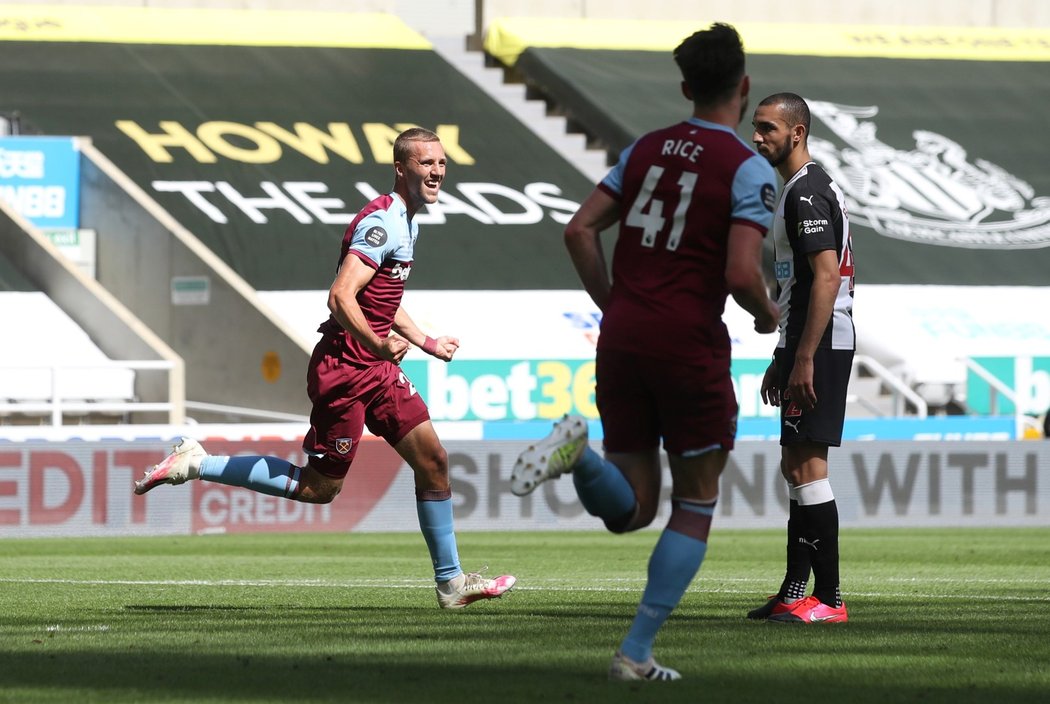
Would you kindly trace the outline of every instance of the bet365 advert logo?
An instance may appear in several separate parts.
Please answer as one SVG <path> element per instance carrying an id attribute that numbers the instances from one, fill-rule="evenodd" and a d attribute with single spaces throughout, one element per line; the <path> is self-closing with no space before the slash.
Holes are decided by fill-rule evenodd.
<path id="1" fill-rule="evenodd" d="M 556 419 L 567 413 L 576 413 L 592 419 L 598 418 L 595 396 L 595 364 L 593 360 L 464 360 L 448 364 L 438 361 L 404 361 L 401 366 L 416 390 L 428 404 L 432 419 L 443 421 L 484 421 Z M 760 385 L 768 360 L 734 359 L 732 369 L 733 380 L 740 406 L 740 417 L 772 417 L 779 410 L 761 403 Z"/>
<path id="2" fill-rule="evenodd" d="M 566 413 L 577 413 L 594 419 L 598 415 L 595 403 L 595 365 L 593 360 L 471 360 L 447 364 L 437 361 L 407 361 L 402 364 L 405 373 L 428 404 L 433 420 L 462 421 L 530 420 L 559 418 Z"/>

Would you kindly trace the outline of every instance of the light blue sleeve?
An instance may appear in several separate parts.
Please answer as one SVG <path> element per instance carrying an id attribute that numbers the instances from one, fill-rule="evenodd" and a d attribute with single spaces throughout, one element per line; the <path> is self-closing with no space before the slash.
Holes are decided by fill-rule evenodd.
<path id="1" fill-rule="evenodd" d="M 621 152 L 618 162 L 608 174 L 599 184 L 619 196 L 623 194 L 623 177 L 627 162 L 634 147 L 637 142 L 630 145 Z"/>
<path id="2" fill-rule="evenodd" d="M 363 255 L 380 267 L 385 259 L 400 247 L 400 228 L 395 226 L 388 211 L 376 210 L 361 219 L 355 228 L 349 248 Z"/>
<path id="3" fill-rule="evenodd" d="M 732 210 L 731 217 L 735 220 L 745 220 L 758 225 L 768 231 L 771 226 L 773 214 L 776 204 L 775 175 L 773 169 L 765 159 L 756 154 L 741 164 L 736 173 L 732 187 Z"/>

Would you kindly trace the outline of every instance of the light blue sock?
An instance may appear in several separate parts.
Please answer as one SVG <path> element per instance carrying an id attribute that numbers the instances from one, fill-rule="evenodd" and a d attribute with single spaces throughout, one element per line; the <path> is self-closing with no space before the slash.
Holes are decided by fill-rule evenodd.
<path id="1" fill-rule="evenodd" d="M 707 548 L 707 537 L 715 504 L 674 500 L 670 520 L 655 547 L 649 561 L 647 584 L 630 630 L 621 645 L 620 651 L 635 662 L 645 662 L 650 658 L 657 633 L 678 603 L 702 564 Z"/>
<path id="2" fill-rule="evenodd" d="M 199 474 L 200 479 L 232 486 L 247 488 L 254 491 L 274 496 L 292 499 L 298 498 L 301 468 L 285 460 L 273 457 L 245 456 L 213 456 L 209 455 L 201 462 Z"/>
<path id="3" fill-rule="evenodd" d="M 588 513 L 609 522 L 620 518 L 634 511 L 636 500 L 633 488 L 618 468 L 587 446 L 573 470 L 573 480 L 579 499 Z"/>
<path id="4" fill-rule="evenodd" d="M 459 561 L 456 539 L 453 526 L 453 509 L 451 497 L 441 500 L 416 500 L 417 512 L 420 528 L 429 550 L 435 572 L 435 581 L 443 582 L 453 578 L 462 573 Z"/>

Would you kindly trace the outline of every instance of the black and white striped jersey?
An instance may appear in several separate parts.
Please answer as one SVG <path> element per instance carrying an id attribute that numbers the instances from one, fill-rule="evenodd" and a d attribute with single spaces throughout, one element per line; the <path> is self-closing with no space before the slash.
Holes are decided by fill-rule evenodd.
<path id="1" fill-rule="evenodd" d="M 855 350 L 856 344 L 852 313 L 854 290 L 854 264 L 849 225 L 843 193 L 822 168 L 813 162 L 808 162 L 788 180 L 784 187 L 774 218 L 773 235 L 780 321 L 779 348 L 796 348 L 806 320 L 813 281 L 813 274 L 807 255 L 824 250 L 832 250 L 837 253 L 841 279 L 833 314 L 818 347 L 825 348 Z"/>

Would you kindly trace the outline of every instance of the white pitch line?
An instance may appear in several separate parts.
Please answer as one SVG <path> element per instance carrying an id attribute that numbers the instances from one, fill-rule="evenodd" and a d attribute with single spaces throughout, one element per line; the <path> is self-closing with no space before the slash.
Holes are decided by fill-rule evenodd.
<path id="1" fill-rule="evenodd" d="M 428 580 L 288 580 L 86 580 L 51 578 L 0 578 L 0 583 L 27 584 L 57 584 L 91 586 L 149 586 L 172 587 L 193 586 L 228 587 L 308 587 L 357 589 L 370 588 L 397 589 L 433 589 L 433 582 Z M 515 591 L 586 592 L 607 592 L 614 593 L 639 592 L 644 586 L 645 580 L 641 578 L 613 578 L 609 580 L 589 580 L 591 585 L 576 585 L 564 583 L 534 583 L 530 585 L 515 586 Z M 847 596 L 940 599 L 958 599 L 961 594 L 949 593 L 845 590 Z M 1050 596 L 977 595 L 965 594 L 966 599 L 981 601 L 1029 601 L 1050 602 Z M 755 589 L 731 589 L 701 585 L 689 587 L 689 593 L 726 594 L 753 594 Z M 764 584 L 769 580 L 761 579 L 735 578 L 710 581 Z M 597 581 L 631 582 L 633 586 L 593 583 Z M 961 587 L 982 580 L 952 580 Z M 993 580 L 997 582 L 1016 583 L 1011 580 Z M 924 580 L 916 579 L 906 581 L 920 583 Z"/>
<path id="2" fill-rule="evenodd" d="M 421 578 L 406 578 L 398 580 L 361 578 L 349 580 L 311 579 L 248 579 L 204 580 L 126 580 L 104 579 L 29 578 L 0 577 L 0 583 L 15 583 L 105 585 L 152 585 L 249 586 L 344 586 L 353 587 L 376 586 L 432 586 L 432 580 Z M 968 578 L 876 577 L 851 578 L 850 583 L 884 583 L 917 584 L 942 583 L 962 585 L 998 584 L 1006 585 L 1047 584 L 1047 578 Z M 627 584 L 644 586 L 647 577 L 587 577 L 586 581 L 593 584 Z M 704 581 L 718 583 L 762 584 L 769 581 L 767 577 L 700 577 Z M 570 586 L 563 580 L 546 580 L 541 578 L 529 580 L 535 584 L 545 584 L 555 587 L 561 585 Z"/>

